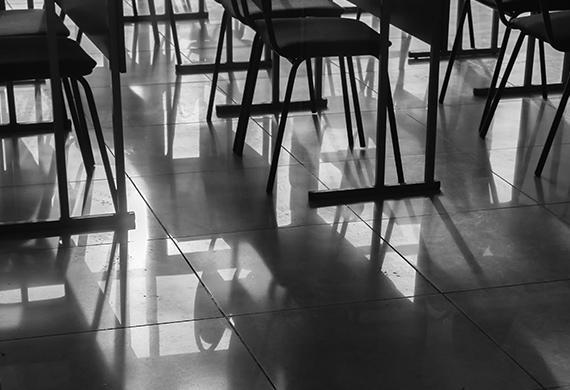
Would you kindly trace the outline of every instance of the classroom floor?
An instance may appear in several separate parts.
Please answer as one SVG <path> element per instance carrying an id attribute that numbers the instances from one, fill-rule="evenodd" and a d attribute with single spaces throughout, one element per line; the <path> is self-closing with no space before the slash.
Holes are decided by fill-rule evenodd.
<path id="1" fill-rule="evenodd" d="M 264 193 L 276 123 L 274 114 L 252 116 L 242 158 L 231 153 L 236 118 L 205 119 L 211 74 L 176 75 L 172 34 L 162 21 L 156 46 L 150 23 L 126 24 L 127 73 L 122 76 L 123 114 L 129 209 L 136 214 L 136 227 L 127 234 L 107 232 L 25 240 L 14 237 L 0 239 L 0 386 L 1 390 L 96 389 L 290 389 L 483 389 L 570 389 L 570 174 L 570 139 L 567 122 L 562 126 L 541 179 L 532 174 L 559 100 L 556 92 L 544 101 L 539 95 L 506 98 L 501 102 L 486 140 L 476 134 L 485 99 L 473 96 L 472 88 L 486 86 L 493 71 L 494 58 L 464 58 L 455 65 L 446 101 L 438 111 L 436 179 L 442 182 L 438 196 L 316 207 L 308 202 L 308 190 L 372 185 L 374 181 L 377 62 L 370 58 L 354 59 L 368 145 L 348 149 L 337 61 L 326 61 L 323 93 L 329 105 L 317 115 L 295 111 L 289 118 L 273 197 Z M 0 220 L 4 222 L 58 217 L 52 135 L 1 139 Z M 408 51 L 426 50 L 424 43 L 391 29 L 390 71 L 406 177 L 411 182 L 423 179 L 427 75 L 428 63 L 407 61 Z M 68 170 L 73 215 L 107 213 L 113 209 L 99 155 L 94 177 L 87 178 L 73 131 L 68 140 Z M 178 27 L 184 64 L 213 61 L 222 8 L 208 0 L 209 20 L 179 20 Z M 90 77 L 110 151 L 114 151 L 111 135 L 111 106 L 108 63 L 87 40 L 83 44 L 100 64 Z M 46 85 L 18 85 L 21 118 L 50 118 Z M 246 72 L 222 73 L 216 103 L 239 103 Z M 477 45 L 489 44 L 489 11 L 475 6 Z M 235 23 L 235 59 L 246 60 L 252 32 Z M 547 49 L 549 78 L 554 82 L 560 77 L 561 56 Z M 255 102 L 270 97 L 269 77 L 261 72 Z M 397 182 L 392 149 L 387 147 L 387 182 Z M 299 76 L 294 99 L 307 99 L 306 80 Z M 194 12 L 194 5 L 176 1 L 177 13 Z M 522 82 L 522 59 L 510 83 Z M 5 99 L 1 94 L 0 118 L 6 122 Z M 365 13 L 363 20 L 376 27 L 376 20 Z M 282 63 L 282 85 L 286 81 L 287 65 Z"/>

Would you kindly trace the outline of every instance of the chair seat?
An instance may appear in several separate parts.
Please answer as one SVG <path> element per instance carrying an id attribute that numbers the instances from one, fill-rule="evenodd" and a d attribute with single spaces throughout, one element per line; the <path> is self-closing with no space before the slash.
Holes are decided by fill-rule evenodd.
<path id="1" fill-rule="evenodd" d="M 22 37 L 6 37 L 0 38 L 0 82 L 13 81 L 22 81 L 34 79 L 46 79 L 50 78 L 49 61 L 49 53 L 46 37 L 24 36 Z M 96 65 L 95 61 L 84 51 L 76 41 L 63 37 L 57 37 L 57 44 L 61 77 L 77 77 L 89 75 Z"/>
<path id="2" fill-rule="evenodd" d="M 551 12 L 550 17 L 554 38 L 553 42 L 548 38 L 544 26 L 544 20 L 541 14 L 527 16 L 516 18 L 511 20 L 512 24 L 515 29 L 519 29 L 524 33 L 532 36 L 549 43 L 554 49 L 564 52 L 570 52 L 570 30 L 569 26 L 570 18 L 570 11 L 560 11 L 558 12 Z"/>
<path id="3" fill-rule="evenodd" d="M 540 12 L 541 10 L 539 1 L 535 0 L 502 0 L 504 12 L 513 17 L 526 12 Z M 559 10 L 570 9 L 570 3 L 566 0 L 548 0 L 546 3 L 550 10 Z M 496 0 L 475 0 L 478 2 L 493 9 L 497 9 Z"/>
<path id="4" fill-rule="evenodd" d="M 272 16 L 275 18 L 283 18 L 306 17 L 316 16 L 321 17 L 339 17 L 344 13 L 344 9 L 329 0 L 273 0 L 272 5 Z M 236 0 L 239 8 L 238 12 L 235 11 L 231 0 L 215 0 L 229 12 L 231 16 L 245 23 L 237 13 L 243 16 L 243 11 L 241 7 L 241 0 Z M 252 1 L 248 0 L 248 7 L 251 18 L 255 20 L 263 19 L 263 14 L 259 7 Z"/>
<path id="5" fill-rule="evenodd" d="M 45 11 L 40 9 L 20 9 L 16 10 L 0 11 L 0 37 L 28 35 L 45 35 L 47 32 L 45 17 Z M 57 19 L 56 34 L 60 36 L 69 36 L 70 32 L 60 19 Z"/>
<path id="6" fill-rule="evenodd" d="M 379 34 L 364 23 L 353 19 L 337 18 L 304 18 L 300 19 L 273 19 L 273 26 L 278 48 L 272 47 L 265 21 L 256 21 L 256 29 L 265 43 L 283 57 L 299 60 L 320 57 L 355 56 L 369 55 L 378 57 L 380 47 Z"/>

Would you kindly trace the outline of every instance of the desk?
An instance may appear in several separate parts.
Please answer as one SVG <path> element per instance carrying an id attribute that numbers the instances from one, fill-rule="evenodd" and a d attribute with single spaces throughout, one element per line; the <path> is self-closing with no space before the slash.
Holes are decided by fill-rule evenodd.
<path id="1" fill-rule="evenodd" d="M 130 229 L 134 227 L 134 213 L 127 211 L 123 132 L 120 73 L 126 71 L 123 18 L 123 3 L 119 0 L 46 0 L 45 7 L 49 16 L 55 17 L 55 2 L 61 8 L 109 60 L 111 71 L 111 82 L 113 109 L 113 135 L 115 154 L 115 180 L 116 195 L 115 212 L 108 214 L 102 214 L 74 217 L 70 216 L 68 195 L 65 153 L 61 152 L 65 149 L 65 137 L 63 133 L 63 117 L 60 99 L 54 97 L 61 96 L 61 86 L 57 62 L 54 55 L 57 49 L 55 33 L 49 26 L 54 24 L 48 16 L 48 43 L 50 47 L 51 65 L 51 81 L 52 94 L 57 166 L 65 168 L 58 170 L 58 189 L 60 201 L 60 219 L 22 222 L 0 224 L 0 235 L 58 236 L 63 234 L 113 230 L 120 228 Z"/>
<path id="2" fill-rule="evenodd" d="M 366 201 L 387 198 L 397 198 L 413 196 L 423 196 L 439 193 L 440 183 L 434 180 L 435 160 L 435 152 L 438 100 L 439 61 L 442 42 L 441 36 L 447 29 L 444 23 L 446 0 L 349 0 L 355 5 L 380 18 L 380 34 L 381 38 L 380 47 L 377 120 L 376 137 L 377 150 L 376 155 L 376 175 L 374 187 L 332 190 L 314 191 L 309 193 L 309 200 L 313 202 L 334 203 L 339 202 Z M 419 183 L 406 183 L 395 185 L 386 185 L 385 180 L 386 136 L 386 126 L 388 94 L 390 90 L 387 74 L 388 67 L 389 29 L 391 24 L 430 45 L 430 56 L 427 112 L 424 181 Z"/>

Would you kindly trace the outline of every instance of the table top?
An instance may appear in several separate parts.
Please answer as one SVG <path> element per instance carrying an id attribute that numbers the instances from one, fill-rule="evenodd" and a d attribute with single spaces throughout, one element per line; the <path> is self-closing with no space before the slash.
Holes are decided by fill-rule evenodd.
<path id="1" fill-rule="evenodd" d="M 449 7 L 444 7 L 450 0 L 348 0 L 353 4 L 374 15 L 379 16 L 383 4 L 389 5 L 390 13 L 390 23 L 396 27 L 417 38 L 429 44 L 431 43 L 433 30 L 431 22 L 434 17 L 434 11 L 438 9 L 442 12 L 448 12 Z M 446 34 L 448 29 L 443 29 Z M 447 18 L 441 19 L 446 20 Z"/>

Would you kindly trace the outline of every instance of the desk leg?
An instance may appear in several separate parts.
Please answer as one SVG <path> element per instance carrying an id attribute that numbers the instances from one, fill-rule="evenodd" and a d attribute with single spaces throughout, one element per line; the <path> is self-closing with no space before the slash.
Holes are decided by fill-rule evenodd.
<path id="1" fill-rule="evenodd" d="M 425 168 L 424 179 L 424 183 L 434 183 L 435 163 L 436 138 L 437 124 L 438 97 L 439 79 L 439 68 L 441 48 L 443 44 L 440 38 L 440 29 L 434 28 L 432 32 L 430 51 L 429 81 L 428 86 L 427 111 L 426 134 Z M 433 24 L 441 26 L 444 22 L 441 12 L 436 12 Z"/>

